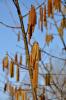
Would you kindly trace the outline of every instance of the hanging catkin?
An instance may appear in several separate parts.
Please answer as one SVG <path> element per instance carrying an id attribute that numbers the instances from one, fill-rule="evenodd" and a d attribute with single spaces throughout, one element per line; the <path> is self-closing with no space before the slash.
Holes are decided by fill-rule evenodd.
<path id="1" fill-rule="evenodd" d="M 10 90 L 11 86 L 8 82 L 7 85 L 7 92 L 11 93 L 10 92 Z"/>
<path id="2" fill-rule="evenodd" d="M 4 72 L 4 58 L 2 62 L 3 70 Z"/>
<path id="3" fill-rule="evenodd" d="M 33 75 L 32 83 L 33 87 L 33 88 L 37 88 L 38 84 L 38 66 L 37 61 L 34 66 Z"/>
<path id="4" fill-rule="evenodd" d="M 28 39 L 29 43 L 32 35 L 32 34 L 34 31 L 35 26 L 36 22 L 36 11 L 34 6 L 32 4 L 31 6 L 31 10 L 29 12 L 28 25 Z"/>
<path id="5" fill-rule="evenodd" d="M 53 6 L 54 6 L 56 10 L 60 11 L 61 9 L 61 0 L 54 0 L 53 2 Z"/>
<path id="6" fill-rule="evenodd" d="M 52 14 L 52 0 L 48 0 L 48 16 L 49 18 Z"/>
<path id="7" fill-rule="evenodd" d="M 17 91 L 15 93 L 15 100 L 19 100 L 19 95 Z"/>
<path id="8" fill-rule="evenodd" d="M 16 81 L 19 81 L 19 67 L 17 65 L 16 70 Z"/>
<path id="9" fill-rule="evenodd" d="M 46 86 L 49 86 L 50 84 L 50 74 L 46 74 L 45 78 L 45 82 Z"/>
<path id="10" fill-rule="evenodd" d="M 45 100 L 45 95 L 43 94 L 41 94 L 39 98 L 39 100 Z"/>
<path id="11" fill-rule="evenodd" d="M 15 57 L 15 64 L 18 63 L 18 56 L 16 52 Z"/>
<path id="12" fill-rule="evenodd" d="M 18 41 L 20 41 L 20 31 L 18 34 Z"/>
<path id="13" fill-rule="evenodd" d="M 43 7 L 41 5 L 39 11 L 40 12 L 40 16 L 39 21 L 41 31 L 43 31 Z"/>
<path id="14" fill-rule="evenodd" d="M 4 93 L 6 91 L 7 87 L 7 82 L 4 87 Z"/>
<path id="15" fill-rule="evenodd" d="M 44 25 L 47 26 L 47 22 L 46 13 L 46 5 L 44 8 L 44 17 L 43 15 L 44 19 Z"/>
<path id="16" fill-rule="evenodd" d="M 50 41 L 51 43 L 53 39 L 53 35 L 51 34 L 46 34 L 46 36 L 45 40 L 48 45 L 49 45 Z"/>
<path id="17" fill-rule="evenodd" d="M 64 35 L 63 30 L 62 26 L 61 25 L 58 29 L 58 33 L 61 38 L 63 38 L 63 33 Z"/>
<path id="18" fill-rule="evenodd" d="M 26 100 L 26 91 L 22 90 L 21 92 L 22 100 Z"/>
<path id="19" fill-rule="evenodd" d="M 10 86 L 10 95 L 13 96 L 14 96 L 14 87 L 12 86 Z"/>
<path id="20" fill-rule="evenodd" d="M 3 60 L 3 69 L 6 68 L 8 68 L 9 61 L 8 60 L 8 55 L 6 55 L 6 56 Z"/>
<path id="21" fill-rule="evenodd" d="M 11 59 L 10 64 L 10 77 L 14 77 L 14 63 Z"/>
<path id="22" fill-rule="evenodd" d="M 62 28 L 66 28 L 66 18 L 63 18 L 61 22 L 61 26 Z"/>
<path id="23" fill-rule="evenodd" d="M 38 82 L 38 63 L 40 59 L 41 61 L 41 52 L 39 48 L 39 44 L 36 42 L 34 42 L 32 48 L 30 56 L 30 66 L 31 66 L 33 70 L 32 75 L 33 76 L 32 79 L 32 84 L 34 88 L 37 88 Z"/>
<path id="24" fill-rule="evenodd" d="M 22 55 L 20 55 L 20 63 L 18 64 L 22 65 Z"/>
<path id="25" fill-rule="evenodd" d="M 34 42 L 32 47 L 31 54 L 32 52 L 32 57 L 33 61 L 39 61 L 41 57 L 40 58 L 41 54 L 39 47 L 39 44 L 36 42 Z"/>

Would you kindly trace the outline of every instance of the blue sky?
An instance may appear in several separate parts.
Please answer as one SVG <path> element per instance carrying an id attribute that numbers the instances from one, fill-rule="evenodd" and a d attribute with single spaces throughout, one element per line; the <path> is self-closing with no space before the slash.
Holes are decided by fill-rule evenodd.
<path id="1" fill-rule="evenodd" d="M 13 57 L 17 51 L 18 52 L 20 53 L 18 54 L 22 53 L 23 55 L 23 60 L 24 62 L 23 62 L 25 65 L 25 55 L 23 54 L 26 52 L 15 45 L 18 45 L 22 47 L 24 47 L 24 44 L 22 40 L 19 42 L 17 42 L 17 37 L 16 33 L 17 35 L 20 30 L 20 32 L 22 35 L 21 31 L 20 29 L 14 29 L 8 28 L 0 24 L 0 74 L 2 73 L 4 75 L 4 73 L 2 71 L 2 60 L 8 50 L 9 55 Z M 0 0 L 0 22 L 4 22 L 6 24 L 13 26 L 20 26 L 19 19 L 17 14 L 16 9 L 12 1 L 13 0 Z M 60 56 L 60 53 L 62 56 L 61 52 L 62 52 L 63 45 L 58 35 L 58 33 L 55 26 L 51 25 L 50 27 L 50 22 L 54 23 L 53 22 L 53 20 L 48 18 L 48 32 L 50 33 L 57 34 L 53 36 L 55 37 L 54 38 L 52 42 L 49 47 L 47 46 L 45 46 L 45 50 L 51 53 L 52 50 L 52 54 L 58 56 Z M 45 43 L 45 36 L 47 31 L 45 27 L 44 26 L 44 31 L 42 32 L 39 30 L 38 25 L 38 23 L 35 28 L 35 30 L 32 37 L 31 42 L 32 44 L 35 40 L 38 41 L 41 48 L 43 48 L 43 47 Z M 20 5 L 21 9 L 22 15 L 25 15 L 29 10 L 31 6 L 31 4 L 34 4 L 36 8 L 38 5 L 39 4 L 41 4 L 44 0 L 19 0 Z M 9 96 L 6 94 L 4 94 L 1 90 L 0 95 L 0 100 L 2 99 L 3 100 L 9 100 Z M 27 30 L 28 18 L 28 16 L 25 18 L 24 19 L 25 30 Z M 64 29 L 64 40 L 66 44 L 66 29 Z M 62 19 L 62 17 L 58 17 L 57 15 L 55 16 L 56 20 Z M 3 80 L 4 82 L 5 78 L 5 76 L 4 78 L 0 75 L 2 81 Z M 39 18 L 39 13 L 37 9 L 37 14 Z M 24 75 L 27 72 L 23 72 Z M 66 56 L 64 53 L 63 57 Z M 3 94 L 4 96 L 6 99 L 3 98 Z M 36 1 L 38 1 L 38 3 L 37 5 Z M 1 86 L 4 86 L 1 84 L 0 82 Z M 60 25 L 60 23 L 57 24 Z M 22 37 L 22 36 L 21 34 L 21 39 Z"/>

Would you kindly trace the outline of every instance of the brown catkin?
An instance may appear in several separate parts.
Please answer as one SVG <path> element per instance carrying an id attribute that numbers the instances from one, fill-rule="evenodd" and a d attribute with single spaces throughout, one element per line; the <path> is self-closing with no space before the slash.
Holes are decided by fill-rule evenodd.
<path id="1" fill-rule="evenodd" d="M 61 26 L 62 28 L 66 28 L 66 18 L 63 18 L 61 22 Z"/>
<path id="2" fill-rule="evenodd" d="M 18 56 L 16 52 L 15 57 L 15 63 L 18 63 Z"/>
<path id="3" fill-rule="evenodd" d="M 11 59 L 10 64 L 10 77 L 14 77 L 14 63 Z"/>
<path id="4" fill-rule="evenodd" d="M 18 41 L 20 41 L 20 31 L 18 34 Z"/>
<path id="5" fill-rule="evenodd" d="M 43 7 L 41 5 L 39 10 L 40 14 L 40 20 L 39 18 L 40 28 L 42 32 L 43 30 Z"/>
<path id="6" fill-rule="evenodd" d="M 29 18 L 28 22 L 29 20 L 29 25 L 30 25 L 34 26 L 36 23 L 36 11 L 34 6 L 32 5 L 31 4 L 31 9 L 29 13 Z"/>
<path id="7" fill-rule="evenodd" d="M 48 0 L 48 16 L 49 18 L 52 14 L 52 0 Z"/>
<path id="8" fill-rule="evenodd" d="M 45 82 L 46 86 L 49 86 L 50 84 L 50 74 L 46 74 L 45 78 Z"/>
<path id="9" fill-rule="evenodd" d="M 16 72 L 16 81 L 19 81 L 19 67 L 17 65 Z"/>
<path id="10" fill-rule="evenodd" d="M 44 8 L 44 17 L 43 15 L 44 19 L 44 25 L 47 26 L 47 22 L 46 15 L 46 5 Z"/>
<path id="11" fill-rule="evenodd" d="M 53 35 L 51 34 L 46 34 L 46 36 L 45 40 L 48 45 L 53 39 Z"/>
<path id="12" fill-rule="evenodd" d="M 8 59 L 8 55 L 6 55 L 5 59 L 4 57 L 2 64 L 3 62 L 3 69 L 6 68 L 8 68 L 9 63 Z"/>
<path id="13" fill-rule="evenodd" d="M 3 70 L 4 72 L 4 58 L 2 62 Z"/>
<path id="14" fill-rule="evenodd" d="M 38 84 L 38 65 L 36 61 L 34 67 L 35 67 L 33 71 L 33 76 L 32 83 L 34 88 L 37 88 Z"/>
<path id="15" fill-rule="evenodd" d="M 61 0 L 54 0 L 53 4 L 56 10 L 60 11 L 61 9 Z"/>
<path id="16" fill-rule="evenodd" d="M 7 87 L 7 82 L 4 87 L 4 93 L 6 91 Z"/>
<path id="17" fill-rule="evenodd" d="M 63 34 L 64 35 L 62 26 L 61 25 L 58 29 L 58 33 L 61 38 L 63 38 Z"/>
<path id="18" fill-rule="evenodd" d="M 15 100 L 19 100 L 19 95 L 17 91 L 15 93 Z"/>
<path id="19" fill-rule="evenodd" d="M 13 96 L 14 96 L 14 87 L 12 86 L 10 86 L 10 95 Z"/>
<path id="20" fill-rule="evenodd" d="M 20 55 L 20 65 L 22 65 L 22 55 Z"/>
<path id="21" fill-rule="evenodd" d="M 22 90 L 21 92 L 22 100 L 26 100 L 26 95 L 27 97 L 26 93 L 27 92 Z"/>
<path id="22" fill-rule="evenodd" d="M 41 61 L 41 52 L 39 48 L 39 44 L 36 42 L 34 42 L 31 50 L 30 57 L 30 65 L 32 69 L 32 84 L 35 89 L 37 88 L 38 84 L 38 63 L 40 59 Z"/>
<path id="23" fill-rule="evenodd" d="M 28 24 L 28 41 L 30 42 L 31 37 L 33 32 L 34 32 L 36 21 L 36 11 L 34 6 L 32 4 L 31 6 L 31 10 L 29 11 Z"/>
<path id="24" fill-rule="evenodd" d="M 41 53 L 39 48 L 39 44 L 36 42 L 34 42 L 32 48 L 31 52 L 32 54 L 32 59 L 35 61 L 39 61 L 39 60 L 41 57 L 40 58 L 41 54 L 39 53 Z"/>

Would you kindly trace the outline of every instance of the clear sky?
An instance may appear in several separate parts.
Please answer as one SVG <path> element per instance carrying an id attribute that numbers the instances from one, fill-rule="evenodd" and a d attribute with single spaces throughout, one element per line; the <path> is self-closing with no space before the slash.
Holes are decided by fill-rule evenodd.
<path id="1" fill-rule="evenodd" d="M 24 56 L 25 52 L 23 48 L 23 50 L 20 48 L 16 46 L 18 45 L 22 47 L 24 47 L 24 44 L 22 39 L 19 43 L 18 41 L 17 43 L 17 35 L 20 30 L 20 34 L 21 32 L 21 30 L 19 29 L 14 29 L 8 28 L 0 24 L 0 80 L 2 81 L 6 81 L 5 78 L 5 74 L 7 73 L 3 73 L 2 68 L 2 60 L 8 50 L 9 55 L 12 57 L 14 56 L 17 51 L 19 54 L 19 56 L 21 52 L 23 56 L 23 61 L 24 61 L 23 63 L 25 64 L 25 54 Z M 16 9 L 12 1 L 13 0 L 0 0 L 0 22 L 3 22 L 8 25 L 13 26 L 20 26 L 19 20 Z M 63 55 L 61 54 L 63 46 L 63 45 L 58 35 L 58 33 L 56 27 L 52 24 L 49 23 L 54 23 L 52 19 L 48 18 L 47 21 L 48 19 L 48 33 L 56 34 L 54 36 L 54 38 L 52 42 L 49 47 L 47 46 L 45 46 L 45 50 L 48 52 L 49 52 L 54 55 L 59 56 L 61 55 L 59 54 Z M 31 40 L 31 44 L 35 41 L 33 40 L 37 40 L 39 42 L 40 48 L 44 48 L 43 47 L 45 43 L 45 36 L 47 31 L 45 27 L 44 28 L 43 32 L 40 31 L 38 27 L 38 18 L 37 20 L 37 24 Z M 22 15 L 26 15 L 24 14 L 28 13 L 29 10 L 31 6 L 31 4 L 35 5 L 35 7 L 36 7 L 44 1 L 44 0 L 27 0 L 29 1 L 25 0 L 19 0 L 20 5 L 21 9 Z M 1 91 L 0 94 L 0 100 L 9 100 L 9 96 Z M 24 18 L 25 31 L 26 29 L 27 31 L 28 17 L 28 16 Z M 62 16 L 61 16 L 55 15 L 55 19 L 57 20 L 61 20 L 62 18 Z M 64 29 L 64 39 L 66 45 L 66 29 Z M 23 74 L 21 74 L 21 78 L 24 77 L 25 77 L 26 72 L 23 72 Z M 0 81 L 0 86 L 2 90 L 3 85 L 4 86 Z M 39 10 L 37 10 L 37 16 L 38 14 L 37 19 L 39 16 Z M 58 22 L 58 27 L 60 24 L 60 22 Z M 63 56 L 63 57 L 66 56 L 64 53 Z M 39 2 L 37 3 L 36 1 L 37 1 Z M 14 79 L 13 82 L 14 84 Z M 61 13 L 59 14 L 61 15 Z M 22 34 L 21 37 L 22 38 Z"/>

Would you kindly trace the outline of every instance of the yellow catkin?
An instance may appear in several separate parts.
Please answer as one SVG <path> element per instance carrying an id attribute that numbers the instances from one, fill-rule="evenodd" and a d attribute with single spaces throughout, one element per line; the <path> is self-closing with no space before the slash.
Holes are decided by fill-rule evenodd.
<path id="1" fill-rule="evenodd" d="M 14 77 L 14 62 L 12 61 L 10 61 L 10 77 Z"/>
<path id="2" fill-rule="evenodd" d="M 53 38 L 53 35 L 51 34 L 46 34 L 46 36 L 45 40 L 48 45 L 50 42 L 52 42 Z"/>
<path id="3" fill-rule="evenodd" d="M 16 72 L 16 81 L 19 81 L 19 67 L 17 65 Z"/>
<path id="4" fill-rule="evenodd" d="M 46 86 L 49 86 L 50 84 L 50 75 L 48 74 L 46 74 L 45 78 L 45 82 Z"/>

